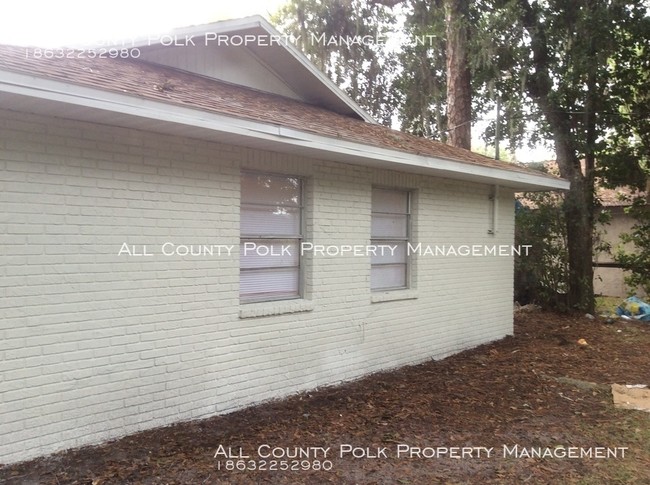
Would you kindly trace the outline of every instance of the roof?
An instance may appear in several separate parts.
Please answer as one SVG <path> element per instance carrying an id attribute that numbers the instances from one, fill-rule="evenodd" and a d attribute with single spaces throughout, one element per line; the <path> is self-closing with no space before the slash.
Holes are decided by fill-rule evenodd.
<path id="1" fill-rule="evenodd" d="M 252 131 L 262 132 L 270 126 L 281 127 L 282 143 L 300 145 L 305 149 L 318 150 L 327 145 L 327 150 L 346 152 L 348 156 L 379 163 L 386 159 L 384 165 L 424 173 L 437 170 L 449 176 L 462 171 L 472 172 L 475 178 L 492 177 L 495 184 L 502 178 L 513 179 L 512 187 L 527 190 L 567 189 L 568 182 L 512 164 L 491 159 L 469 151 L 366 122 L 355 117 L 343 115 L 322 107 L 228 83 L 172 68 L 135 59 L 88 58 L 81 55 L 59 58 L 38 57 L 33 49 L 11 46 L 0 46 L 0 70 L 21 75 L 15 78 L 4 76 L 8 80 L 0 81 L 0 106 L 9 105 L 10 95 L 44 96 L 45 85 L 40 80 L 57 81 L 46 88 L 57 94 L 57 100 L 76 96 L 78 104 L 83 104 L 90 95 L 98 96 L 97 91 L 119 95 L 110 99 L 120 106 L 110 108 L 118 110 L 127 102 L 134 104 L 134 108 L 141 108 L 130 112 L 142 117 L 146 116 L 143 102 L 152 101 L 159 110 L 171 106 L 188 109 L 197 120 L 202 112 L 223 116 L 230 120 L 245 120 L 264 124 L 254 124 Z M 456 164 L 444 161 L 460 162 L 462 166 L 459 170 Z M 419 157 L 415 162 L 408 155 Z M 9 93 L 3 99 L 2 91 Z M 504 173 L 512 174 L 504 178 Z M 83 91 L 84 87 L 93 89 Z"/>
<path id="2" fill-rule="evenodd" d="M 601 205 L 604 207 L 622 207 L 631 206 L 634 199 L 639 197 L 646 198 L 646 193 L 631 187 L 622 186 L 612 189 L 608 189 L 601 187 L 597 187 L 596 195 L 600 201 Z"/>
<path id="3" fill-rule="evenodd" d="M 626 207 L 632 205 L 634 199 L 639 197 L 646 198 L 646 193 L 630 186 L 620 186 L 613 188 L 606 188 L 600 185 L 598 177 L 596 180 L 596 197 L 599 201 L 602 207 Z M 544 171 L 552 175 L 559 174 L 559 168 L 556 160 L 548 160 L 543 162 Z M 518 198 L 525 205 L 529 206 L 534 205 L 522 196 Z M 580 161 L 581 169 L 584 175 L 585 169 L 585 159 Z"/>
<path id="4" fill-rule="evenodd" d="M 361 119 L 371 123 L 376 123 L 371 116 L 310 62 L 302 52 L 291 44 L 290 39 L 276 30 L 263 16 L 253 16 L 176 29 L 161 35 L 154 35 L 133 39 L 125 45 L 130 48 L 134 47 L 144 52 L 178 43 L 182 46 L 188 44 L 203 46 L 224 44 L 237 45 L 262 61 L 264 65 L 280 73 L 283 80 L 297 93 L 312 104 L 317 104 L 333 111 Z M 120 44 L 113 47 L 122 48 L 125 44 Z"/>

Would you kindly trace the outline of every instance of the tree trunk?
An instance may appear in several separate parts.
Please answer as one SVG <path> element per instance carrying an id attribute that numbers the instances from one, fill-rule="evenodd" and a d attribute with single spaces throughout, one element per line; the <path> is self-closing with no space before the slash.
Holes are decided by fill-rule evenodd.
<path id="1" fill-rule="evenodd" d="M 572 188 L 566 193 L 565 199 L 564 210 L 567 227 L 567 238 L 569 265 L 569 284 L 567 302 L 569 309 L 577 310 L 590 313 L 594 311 L 593 284 L 593 234 L 594 228 L 592 204 L 593 192 L 588 179 L 582 173 L 579 160 L 577 160 L 573 152 L 558 147 L 558 141 L 556 138 L 556 154 L 561 176 L 569 180 Z"/>
<path id="2" fill-rule="evenodd" d="M 588 153 L 585 162 L 584 173 L 570 134 L 568 115 L 554 104 L 544 87 L 550 85 L 547 79 L 540 82 L 529 82 L 529 90 L 536 99 L 552 129 L 555 143 L 556 160 L 562 178 L 569 180 L 571 184 L 570 189 L 565 195 L 564 211 L 567 230 L 567 244 L 569 268 L 567 303 L 568 309 L 589 312 L 594 312 L 593 277 L 593 259 L 594 205 L 593 201 L 594 181 L 594 161 L 593 152 Z"/>
<path id="3" fill-rule="evenodd" d="M 447 46 L 446 53 L 448 129 L 449 133 L 448 144 L 462 148 L 471 149 L 471 77 L 468 58 L 468 21 L 469 5 L 467 0 L 445 0 L 445 11 Z"/>
<path id="4" fill-rule="evenodd" d="M 592 255 L 593 251 L 594 210 L 593 199 L 594 182 L 593 171 L 593 146 L 589 147 L 584 174 L 583 174 L 571 130 L 570 114 L 559 103 L 557 97 L 553 95 L 553 82 L 549 73 L 549 64 L 551 57 L 549 50 L 549 40 L 543 25 L 540 21 L 537 7 L 526 0 L 520 0 L 519 5 L 523 13 L 523 20 L 531 39 L 531 46 L 535 70 L 526 80 L 527 91 L 539 106 L 552 131 L 555 144 L 556 160 L 562 177 L 570 181 L 570 190 L 566 193 L 564 209 L 567 228 L 567 246 L 569 262 L 568 302 L 569 309 L 592 312 L 594 308 Z M 587 135 L 588 145 L 593 145 L 593 132 Z M 587 110 L 592 117 L 592 106 L 588 106 Z M 588 126 L 594 127 L 592 119 Z"/>

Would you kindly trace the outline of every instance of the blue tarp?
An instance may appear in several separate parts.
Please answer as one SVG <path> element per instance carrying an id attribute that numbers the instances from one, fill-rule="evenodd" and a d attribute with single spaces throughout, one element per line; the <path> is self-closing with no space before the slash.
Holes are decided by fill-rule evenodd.
<path id="1" fill-rule="evenodd" d="M 634 296 L 628 298 L 620 305 L 616 309 L 616 313 L 621 316 L 626 316 L 643 321 L 650 322 L 650 304 L 649 304 Z"/>

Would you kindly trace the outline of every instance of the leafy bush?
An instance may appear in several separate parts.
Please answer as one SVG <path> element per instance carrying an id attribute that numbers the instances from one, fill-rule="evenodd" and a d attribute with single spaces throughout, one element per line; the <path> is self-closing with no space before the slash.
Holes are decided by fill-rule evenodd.
<path id="1" fill-rule="evenodd" d="M 569 266 L 565 217 L 562 207 L 564 199 L 562 194 L 543 192 L 541 193 L 525 193 L 518 204 L 516 212 L 515 244 L 532 245 L 527 256 L 523 254 L 515 258 L 515 299 L 523 304 L 533 302 L 549 308 L 566 311 L 569 275 Z"/>
<path id="2" fill-rule="evenodd" d="M 641 287 L 646 293 L 650 295 L 650 207 L 645 199 L 640 197 L 635 199 L 632 205 L 625 211 L 637 219 L 630 233 L 625 233 L 621 235 L 621 239 L 622 243 L 629 243 L 633 244 L 635 249 L 630 252 L 620 247 L 614 255 L 614 259 L 623 266 L 624 270 L 628 273 L 625 277 L 625 282 L 630 289 L 630 294 L 634 294 L 637 288 Z"/>

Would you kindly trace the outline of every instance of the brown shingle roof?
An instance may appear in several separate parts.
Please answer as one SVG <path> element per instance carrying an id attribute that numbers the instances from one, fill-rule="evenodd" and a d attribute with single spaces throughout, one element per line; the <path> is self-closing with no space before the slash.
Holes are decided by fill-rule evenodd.
<path id="1" fill-rule="evenodd" d="M 283 97 L 228 83 L 172 68 L 134 59 L 88 58 L 35 58 L 33 48 L 0 45 L 0 69 L 8 70 L 134 96 L 250 120 L 280 125 L 328 137 L 421 155 L 442 158 L 472 164 L 518 172 L 540 174 L 520 166 L 491 159 L 469 151 L 339 114 L 323 108 Z"/>
<path id="2" fill-rule="evenodd" d="M 637 190 L 631 187 L 624 187 L 618 187 L 614 189 L 608 189 L 600 187 L 597 188 L 596 195 L 603 207 L 612 207 L 621 206 L 623 207 L 632 205 L 632 200 L 639 197 L 646 198 L 646 193 Z"/>
<path id="3" fill-rule="evenodd" d="M 639 197 L 646 197 L 646 193 L 629 186 L 621 186 L 611 189 L 600 186 L 600 179 L 597 178 L 595 182 L 596 186 L 596 197 L 600 202 L 603 207 L 627 206 L 632 205 L 632 199 Z M 552 175 L 559 174 L 559 168 L 556 160 L 548 160 L 543 164 L 546 171 Z M 585 169 L 585 160 L 580 160 L 581 168 L 584 175 Z M 520 198 L 522 202 L 526 199 Z"/>

